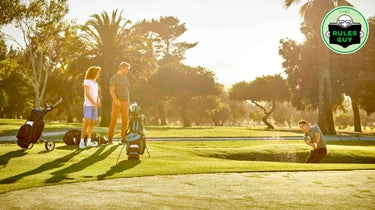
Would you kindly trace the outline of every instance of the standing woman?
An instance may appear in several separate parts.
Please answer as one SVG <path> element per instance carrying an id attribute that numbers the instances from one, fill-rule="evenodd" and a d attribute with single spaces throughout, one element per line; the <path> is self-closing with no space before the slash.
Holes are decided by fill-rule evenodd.
<path id="1" fill-rule="evenodd" d="M 97 144 L 91 141 L 92 137 L 93 125 L 97 121 L 98 117 L 98 108 L 100 108 L 100 100 L 98 92 L 99 87 L 96 81 L 100 74 L 101 68 L 96 66 L 93 66 L 88 68 L 85 75 L 84 84 L 83 82 L 84 88 L 84 104 L 83 108 L 84 112 L 84 123 L 83 128 L 81 133 L 81 137 L 80 141 L 79 148 L 83 149 L 89 147 L 97 146 Z M 85 146 L 84 139 L 87 134 L 87 142 Z"/>

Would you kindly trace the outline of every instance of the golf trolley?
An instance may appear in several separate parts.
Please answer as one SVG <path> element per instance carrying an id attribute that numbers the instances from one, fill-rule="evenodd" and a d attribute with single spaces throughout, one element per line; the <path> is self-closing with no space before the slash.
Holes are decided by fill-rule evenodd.
<path id="1" fill-rule="evenodd" d="M 52 151 L 55 147 L 55 142 L 51 140 L 43 139 L 45 138 L 41 137 L 44 127 L 44 119 L 48 113 L 54 109 L 58 104 L 62 102 L 62 98 L 61 98 L 53 105 L 51 105 L 45 104 L 44 107 L 34 108 L 31 113 L 27 120 L 19 129 L 17 135 L 17 143 L 21 148 L 26 149 L 31 149 L 35 143 L 39 140 L 44 141 L 45 143 L 45 149 L 48 151 Z"/>
<path id="2" fill-rule="evenodd" d="M 144 116 L 141 114 L 140 110 L 141 110 L 140 106 L 138 106 L 136 102 L 135 102 L 131 104 L 129 108 L 130 112 L 129 127 L 127 132 L 126 133 L 126 142 L 122 147 L 119 155 L 117 161 L 116 166 L 121 155 L 123 149 L 126 145 L 126 152 L 128 156 L 128 160 L 139 160 L 139 156 L 144 154 L 145 149 L 147 149 L 148 154 L 150 157 L 146 144 L 146 137 L 143 124 L 144 120 Z"/>

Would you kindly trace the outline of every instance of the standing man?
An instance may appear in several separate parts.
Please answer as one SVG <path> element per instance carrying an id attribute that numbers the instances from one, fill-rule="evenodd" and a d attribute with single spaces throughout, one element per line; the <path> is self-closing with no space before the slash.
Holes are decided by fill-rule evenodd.
<path id="1" fill-rule="evenodd" d="M 125 137 L 128 126 L 129 102 L 129 80 L 127 76 L 130 68 L 130 64 L 125 62 L 120 62 L 119 69 L 117 73 L 111 77 L 110 84 L 110 94 L 112 98 L 112 106 L 111 119 L 109 129 L 109 144 L 111 144 L 113 139 L 114 131 L 119 113 L 121 118 L 121 142 L 125 144 Z"/>
<path id="2" fill-rule="evenodd" d="M 306 144 L 312 147 L 311 153 L 310 154 L 307 158 L 305 162 L 308 163 L 320 163 L 322 159 L 326 156 L 327 153 L 326 144 L 324 140 L 324 137 L 321 130 L 320 129 L 317 125 L 309 126 L 307 121 L 303 120 L 302 120 L 298 122 L 299 127 L 304 133 L 304 140 Z"/>

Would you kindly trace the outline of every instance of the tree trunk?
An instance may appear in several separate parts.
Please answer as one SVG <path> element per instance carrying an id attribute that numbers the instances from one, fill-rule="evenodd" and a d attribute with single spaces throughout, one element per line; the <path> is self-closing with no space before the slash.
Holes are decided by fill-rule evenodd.
<path id="1" fill-rule="evenodd" d="M 354 131 L 357 132 L 362 132 L 361 128 L 361 124 L 359 110 L 358 106 L 357 99 L 356 99 L 353 97 L 351 97 L 352 106 L 354 118 Z"/>
<path id="2" fill-rule="evenodd" d="M 262 109 L 265 115 L 262 119 L 263 123 L 270 129 L 274 129 L 275 127 L 269 122 L 268 121 L 269 116 L 271 115 L 275 108 L 275 101 L 272 101 L 272 106 L 270 110 L 270 111 L 266 112 L 268 111 L 262 106 L 255 101 L 250 101 L 253 103 L 258 107 Z"/>
<path id="3" fill-rule="evenodd" d="M 184 127 L 191 127 L 191 124 L 189 118 L 188 120 L 187 110 L 186 112 L 186 107 L 184 106 L 183 105 L 182 110 L 183 126 Z"/>
<path id="4" fill-rule="evenodd" d="M 160 119 L 160 125 L 165 126 L 163 125 L 167 125 L 166 118 L 166 116 L 163 104 L 159 104 L 158 107 L 157 107 Z"/>
<path id="5" fill-rule="evenodd" d="M 69 100 L 70 102 L 69 94 L 70 90 L 68 88 L 64 88 L 64 94 L 63 99 L 67 102 L 63 104 L 65 104 L 66 114 L 66 122 L 69 123 L 73 122 L 73 120 L 71 108 L 71 103 L 68 103 Z"/>
<path id="6" fill-rule="evenodd" d="M 326 134 L 336 135 L 333 118 L 332 104 L 331 97 L 331 86 L 329 66 L 329 56 L 328 49 L 320 43 L 319 64 L 319 88 L 318 86 L 319 96 L 318 107 L 319 111 L 318 120 L 318 124 L 323 133 Z"/>
<path id="7" fill-rule="evenodd" d="M 110 79 L 112 75 L 116 72 L 114 65 L 112 65 L 112 62 L 107 60 L 101 71 L 101 82 L 100 86 L 101 92 L 101 101 L 102 107 L 100 111 L 101 111 L 101 117 L 100 126 L 103 127 L 108 127 L 110 122 L 111 116 L 112 103 L 112 99 L 110 93 Z"/>

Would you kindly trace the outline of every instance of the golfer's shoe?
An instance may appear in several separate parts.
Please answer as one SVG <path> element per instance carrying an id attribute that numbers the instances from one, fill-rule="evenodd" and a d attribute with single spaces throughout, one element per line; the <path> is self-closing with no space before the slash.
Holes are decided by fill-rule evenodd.
<path id="1" fill-rule="evenodd" d="M 79 148 L 81 149 L 85 149 L 86 148 L 85 143 L 83 140 L 81 143 L 80 141 Z"/>
<path id="2" fill-rule="evenodd" d="M 97 143 L 93 142 L 88 142 L 87 145 L 87 147 L 96 147 L 97 145 Z"/>

